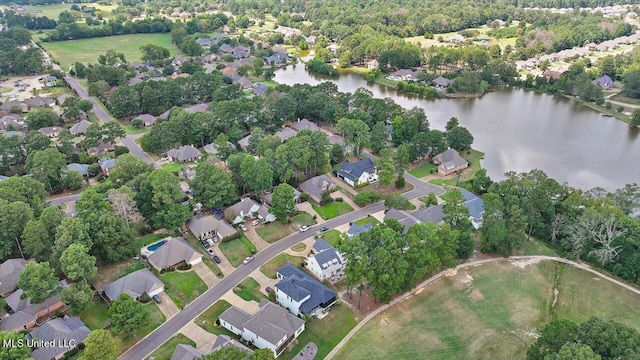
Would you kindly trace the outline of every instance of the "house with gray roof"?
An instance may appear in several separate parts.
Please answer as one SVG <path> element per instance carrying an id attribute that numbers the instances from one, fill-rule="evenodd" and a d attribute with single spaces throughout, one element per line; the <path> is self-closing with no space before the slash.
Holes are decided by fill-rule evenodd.
<path id="1" fill-rule="evenodd" d="M 421 222 L 420 220 L 405 211 L 392 208 L 387 211 L 385 215 L 384 220 L 390 219 L 394 219 L 404 226 L 403 234 L 406 234 L 411 226 Z"/>
<path id="2" fill-rule="evenodd" d="M 314 177 L 307 180 L 299 185 L 301 191 L 307 194 L 314 202 L 320 203 L 323 193 L 329 193 L 335 190 L 337 186 L 328 176 L 324 175 L 319 175 Z"/>
<path id="3" fill-rule="evenodd" d="M 38 328 L 32 331 L 27 335 L 27 339 L 32 340 L 38 339 L 54 346 L 42 346 L 35 349 L 31 354 L 34 359 L 39 360 L 48 360 L 61 358 L 64 354 L 84 341 L 91 331 L 80 318 L 74 317 L 64 316 L 64 318 L 55 318 L 48 321 Z"/>
<path id="4" fill-rule="evenodd" d="M 116 164 L 116 160 L 114 159 L 106 158 L 108 159 L 103 159 L 99 160 L 99 164 L 103 175 L 105 176 L 109 176 L 110 171 Z"/>
<path id="5" fill-rule="evenodd" d="M 438 77 L 432 80 L 432 84 L 435 86 L 443 89 L 449 87 L 453 82 L 452 80 L 445 78 L 441 76 L 438 76 Z"/>
<path id="6" fill-rule="evenodd" d="M 75 96 L 68 94 L 65 93 L 56 98 L 56 102 L 60 105 L 64 104 L 65 100 L 69 98 L 75 98 Z"/>
<path id="7" fill-rule="evenodd" d="M 50 138 L 54 138 L 58 137 L 62 128 L 54 126 L 52 127 L 44 127 L 39 129 L 38 131 L 42 134 Z"/>
<path id="8" fill-rule="evenodd" d="M 358 236 L 362 233 L 370 231 L 373 227 L 373 223 L 368 223 L 361 225 L 359 225 L 355 223 L 351 223 L 350 227 L 346 233 L 348 237 Z"/>
<path id="9" fill-rule="evenodd" d="M 268 88 L 265 84 L 261 83 L 256 83 L 256 85 L 253 94 L 259 96 L 263 96 L 267 94 Z"/>
<path id="10" fill-rule="evenodd" d="M 24 102 L 14 100 L 12 101 L 8 101 L 0 105 L 0 110 L 4 110 L 11 111 L 12 108 L 18 108 L 23 113 L 25 113 L 29 111 L 29 106 Z"/>
<path id="11" fill-rule="evenodd" d="M 442 223 L 446 215 L 443 211 L 443 204 L 433 205 L 428 207 L 424 207 L 418 210 L 412 212 L 411 215 L 419 220 L 424 223 L 428 222 L 431 223 L 438 224 Z"/>
<path id="12" fill-rule="evenodd" d="M 359 186 L 376 181 L 377 181 L 378 177 L 375 166 L 371 158 L 366 158 L 359 161 L 351 163 L 347 162 L 343 163 L 340 169 L 337 173 L 337 176 L 353 187 Z"/>
<path id="13" fill-rule="evenodd" d="M 66 304 L 60 299 L 62 298 L 61 291 L 43 302 L 38 304 L 32 304 L 29 297 L 22 298 L 24 293 L 22 289 L 18 289 L 5 299 L 7 304 L 11 309 L 13 313 L 0 321 L 0 331 L 27 330 L 36 326 L 36 320 L 63 308 Z M 61 290 L 69 286 L 65 280 L 58 281 L 58 290 Z"/>
<path id="14" fill-rule="evenodd" d="M 294 130 L 298 131 L 305 130 L 316 131 L 320 131 L 321 129 L 313 122 L 306 119 L 300 119 L 292 125 L 291 126 Z"/>
<path id="15" fill-rule="evenodd" d="M 297 131 L 289 127 L 286 127 L 273 134 L 277 137 L 283 142 L 287 141 L 288 139 L 297 135 Z"/>
<path id="16" fill-rule="evenodd" d="M 204 103 L 199 103 L 201 104 L 197 104 L 190 107 L 185 108 L 186 111 L 191 114 L 199 112 L 202 113 L 206 112 L 208 108 L 208 105 Z"/>
<path id="17" fill-rule="evenodd" d="M 98 145 L 94 147 L 88 149 L 87 152 L 90 156 L 100 156 L 105 154 L 110 151 L 112 151 L 116 148 L 113 144 L 104 142 L 103 140 L 99 140 Z"/>
<path id="18" fill-rule="evenodd" d="M 251 135 L 247 135 L 247 136 L 241 139 L 237 142 L 240 147 L 244 150 L 247 150 L 249 143 L 249 139 Z"/>
<path id="19" fill-rule="evenodd" d="M 224 53 L 231 53 L 233 51 L 234 47 L 229 44 L 225 43 L 219 47 L 219 50 Z"/>
<path id="20" fill-rule="evenodd" d="M 149 269 L 143 268 L 120 278 L 104 287 L 104 293 L 109 300 L 118 300 L 121 294 L 125 293 L 129 295 L 134 299 L 138 300 L 145 292 L 150 298 L 164 291 L 164 283 L 156 277 Z"/>
<path id="21" fill-rule="evenodd" d="M 275 216 L 269 213 L 269 207 L 266 205 L 257 203 L 256 201 L 250 198 L 243 198 L 241 201 L 227 208 L 227 214 L 228 218 L 232 218 L 232 224 L 239 224 L 249 219 L 256 218 L 262 219 L 265 222 L 271 222 L 275 220 Z M 264 216 L 260 215 L 261 212 Z"/>
<path id="22" fill-rule="evenodd" d="M 240 349 L 244 351 L 249 355 L 253 354 L 253 350 L 247 347 L 235 339 L 221 333 L 216 339 L 212 347 L 212 351 L 216 351 L 224 348 L 231 347 L 235 347 Z"/>
<path id="23" fill-rule="evenodd" d="M 69 133 L 72 135 L 76 136 L 80 135 L 85 134 L 87 130 L 92 124 L 92 123 L 86 120 L 81 120 L 81 121 L 75 124 L 69 129 Z"/>
<path id="24" fill-rule="evenodd" d="M 607 75 L 604 75 L 594 80 L 593 79 L 593 84 L 594 84 L 606 90 L 610 90 L 613 87 L 614 83 L 612 79 Z"/>
<path id="25" fill-rule="evenodd" d="M 193 162 L 198 160 L 202 157 L 202 153 L 198 149 L 193 146 L 189 145 L 184 145 L 176 149 L 172 149 L 166 152 L 166 154 L 171 160 L 171 161 L 184 163 L 189 162 Z"/>
<path id="26" fill-rule="evenodd" d="M 344 266 L 346 265 L 346 261 L 340 252 L 324 240 L 320 238 L 313 244 L 314 253 L 309 255 L 305 260 L 305 268 L 311 272 L 315 276 L 322 281 L 327 279 L 332 280 L 338 280 L 343 278 L 344 274 Z"/>
<path id="27" fill-rule="evenodd" d="M 55 100 L 51 98 L 36 96 L 25 100 L 25 102 L 29 107 L 30 109 L 37 108 L 46 107 L 50 107 L 54 105 L 55 104 Z"/>
<path id="28" fill-rule="evenodd" d="M 153 115 L 149 114 L 143 114 L 138 116 L 132 120 L 134 120 L 138 119 L 142 121 L 144 127 L 152 126 L 156 124 L 156 119 Z"/>
<path id="29" fill-rule="evenodd" d="M 26 135 L 24 132 L 20 131 L 5 131 L 2 135 L 7 138 L 9 138 L 15 136 L 19 136 L 23 138 L 27 136 Z"/>
<path id="30" fill-rule="evenodd" d="M 395 71 L 390 76 L 396 80 L 410 81 L 414 81 L 418 79 L 418 71 L 415 71 L 407 69 L 403 69 Z"/>
<path id="31" fill-rule="evenodd" d="M 433 162 L 437 165 L 438 173 L 445 176 L 450 175 L 467 168 L 469 164 L 465 159 L 460 156 L 458 152 L 454 149 L 449 149 L 433 157 Z"/>
<path id="32" fill-rule="evenodd" d="M 87 176 L 89 175 L 89 166 L 86 164 L 75 163 L 71 163 L 67 165 L 67 170 L 70 171 L 75 171 L 86 177 Z"/>
<path id="33" fill-rule="evenodd" d="M 276 299 L 279 304 L 290 311 L 292 314 L 297 316 L 302 314 L 312 316 L 327 309 L 336 302 L 336 293 L 307 274 L 292 264 L 287 264 L 277 270 L 276 275 L 280 281 L 274 286 L 276 295 Z"/>
<path id="34" fill-rule="evenodd" d="M 15 259 L 9 259 L 4 262 L 0 265 L 0 295 L 5 297 L 11 293 L 16 289 L 19 279 L 19 275 L 22 270 L 28 263 L 34 260 L 26 260 L 22 258 L 17 258 Z"/>
<path id="35" fill-rule="evenodd" d="M 250 315 L 240 309 L 233 306 L 224 311 L 219 317 L 220 325 L 237 335 L 239 335 L 246 341 L 252 344 L 259 349 L 267 348 L 271 350 L 276 357 L 282 353 L 290 343 L 300 335 L 305 328 L 305 321 L 291 314 L 287 311 L 279 306 L 263 298 L 259 305 L 259 309 L 254 315 Z"/>
<path id="36" fill-rule="evenodd" d="M 221 240 L 237 233 L 236 229 L 224 220 L 219 219 L 212 215 L 207 215 L 203 216 L 194 216 L 187 222 L 187 226 L 194 236 L 200 240 L 212 238 L 217 235 Z"/>
<path id="37" fill-rule="evenodd" d="M 479 229 L 482 225 L 483 221 L 483 212 L 484 214 L 483 201 L 478 196 L 462 188 L 458 189 L 460 190 L 465 199 L 464 205 L 468 210 L 470 215 L 470 219 L 472 224 L 475 229 Z"/>
<path id="38" fill-rule="evenodd" d="M 205 355 L 191 345 L 182 344 L 178 344 L 175 349 L 170 359 L 171 360 L 194 360 L 199 359 Z"/>
<path id="39" fill-rule="evenodd" d="M 247 78 L 234 73 L 230 74 L 229 76 L 234 84 L 238 84 L 243 89 L 249 89 L 253 87 L 253 83 Z"/>
<path id="40" fill-rule="evenodd" d="M 202 254 L 195 249 L 182 238 L 168 238 L 166 243 L 160 247 L 148 256 L 149 263 L 156 269 L 160 271 L 164 269 L 173 267 L 185 263 L 183 264 L 195 265 L 202 262 Z"/>

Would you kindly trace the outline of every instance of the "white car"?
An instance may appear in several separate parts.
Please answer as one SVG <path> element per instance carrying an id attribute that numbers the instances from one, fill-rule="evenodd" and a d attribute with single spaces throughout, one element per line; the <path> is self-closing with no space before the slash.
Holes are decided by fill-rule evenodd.
<path id="1" fill-rule="evenodd" d="M 260 221 L 258 220 L 254 220 L 251 224 L 252 226 L 256 226 L 260 224 Z"/>
<path id="2" fill-rule="evenodd" d="M 243 224 L 240 224 L 239 226 L 242 230 L 243 231 L 247 231 L 247 227 Z"/>
<path id="3" fill-rule="evenodd" d="M 305 232 L 309 230 L 310 228 L 310 226 L 308 225 L 302 225 L 304 226 L 300 227 L 300 232 Z"/>
<path id="4" fill-rule="evenodd" d="M 250 257 L 246 257 L 243 261 L 243 264 L 247 264 L 253 260 L 253 256 L 248 256 Z"/>

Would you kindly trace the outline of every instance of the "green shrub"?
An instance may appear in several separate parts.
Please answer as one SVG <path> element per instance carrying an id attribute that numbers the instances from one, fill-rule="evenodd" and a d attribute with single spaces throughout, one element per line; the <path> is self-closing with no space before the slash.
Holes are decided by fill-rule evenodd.
<path id="1" fill-rule="evenodd" d="M 242 235 L 243 234 L 239 231 L 236 232 L 236 233 L 221 240 L 223 242 L 227 242 L 240 238 Z"/>
<path id="2" fill-rule="evenodd" d="M 138 301 L 142 303 L 147 303 L 151 301 L 151 299 L 149 295 L 146 293 L 144 293 L 139 297 Z"/>
<path id="3" fill-rule="evenodd" d="M 330 195 L 328 192 L 323 192 L 319 205 L 323 206 L 334 201 L 334 200 Z"/>
<path id="4" fill-rule="evenodd" d="M 178 266 L 178 270 L 187 271 L 185 270 L 190 270 L 192 266 L 193 265 L 189 264 L 185 263 L 186 264 L 182 264 Z"/>
<path id="5" fill-rule="evenodd" d="M 380 196 L 376 191 L 370 190 L 365 190 L 367 191 L 362 191 L 355 196 L 354 200 L 357 205 L 362 206 L 363 206 L 380 201 L 381 197 Z"/>
<path id="6" fill-rule="evenodd" d="M 605 106 L 606 108 L 606 109 L 610 110 L 612 108 L 612 104 L 610 102 L 606 102 Z"/>
<path id="7" fill-rule="evenodd" d="M 617 109 L 618 112 L 622 112 L 624 111 L 624 107 L 622 106 L 618 106 Z"/>
<path id="8" fill-rule="evenodd" d="M 344 202 L 344 199 L 341 197 L 337 197 L 339 198 L 335 198 L 334 201 L 339 202 Z"/>

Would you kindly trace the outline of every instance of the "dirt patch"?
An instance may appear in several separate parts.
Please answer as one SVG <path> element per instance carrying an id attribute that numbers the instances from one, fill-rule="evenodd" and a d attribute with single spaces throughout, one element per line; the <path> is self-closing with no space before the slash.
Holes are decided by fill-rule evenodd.
<path id="1" fill-rule="evenodd" d="M 375 301 L 371 293 L 373 289 L 371 288 L 364 289 L 361 293 L 362 297 L 360 300 L 360 293 L 356 288 L 353 288 L 350 296 L 348 292 L 346 292 L 341 296 L 342 300 L 349 304 L 358 314 L 364 317 L 384 305 L 379 302 Z M 357 309 L 359 304 L 359 310 Z"/>
<path id="2" fill-rule="evenodd" d="M 524 260 L 520 260 L 510 261 L 510 263 L 521 268 L 522 269 L 526 268 L 529 265 L 534 265 L 539 263 L 539 262 L 543 260 L 539 258 L 529 258 L 531 259 Z"/>
<path id="3" fill-rule="evenodd" d="M 462 273 L 458 273 L 453 279 L 453 285 L 456 290 L 463 290 L 468 289 L 471 285 L 473 281 L 473 277 L 468 274 L 466 271 Z"/>
<path id="4" fill-rule="evenodd" d="M 416 295 L 420 294 L 423 290 L 424 292 L 424 288 L 419 288 L 421 289 L 416 290 L 414 294 Z"/>
<path id="5" fill-rule="evenodd" d="M 484 298 L 483 294 L 477 289 L 473 289 L 469 295 L 469 298 L 473 303 L 483 300 Z"/>
<path id="6" fill-rule="evenodd" d="M 458 269 L 457 268 L 453 269 L 444 275 L 447 277 L 452 277 L 457 275 L 457 273 Z"/>

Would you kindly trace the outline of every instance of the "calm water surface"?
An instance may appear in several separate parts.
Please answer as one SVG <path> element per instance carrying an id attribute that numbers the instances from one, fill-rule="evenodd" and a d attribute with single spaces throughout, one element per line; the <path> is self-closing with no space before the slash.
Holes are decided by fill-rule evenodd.
<path id="1" fill-rule="evenodd" d="M 475 138 L 473 147 L 487 154 L 481 163 L 493 180 L 504 179 L 504 172 L 511 171 L 522 172 L 541 168 L 551 177 L 579 188 L 588 189 L 598 186 L 612 190 L 633 182 L 640 182 L 640 130 L 613 118 L 604 117 L 598 113 L 561 97 L 510 88 L 499 89 L 478 99 L 448 99 L 426 100 L 415 96 L 400 94 L 393 89 L 378 84 L 368 83 L 359 74 L 344 74 L 338 79 L 333 81 L 341 92 L 353 92 L 361 86 L 371 90 L 376 98 L 389 97 L 405 108 L 419 107 L 424 109 L 433 128 L 443 130 L 449 117 L 457 117 L 462 125 L 468 128 Z M 275 81 L 284 84 L 308 83 L 314 85 L 327 80 L 306 72 L 303 64 L 276 71 Z"/>

